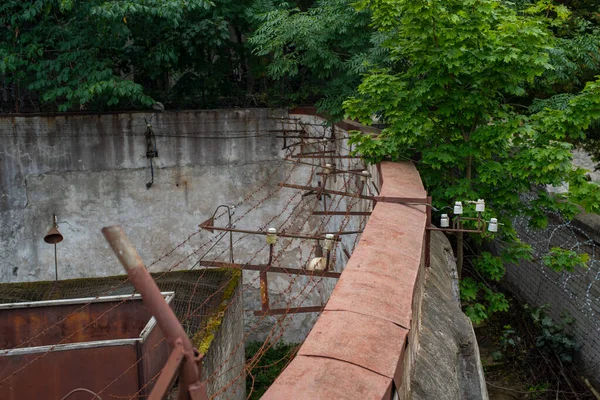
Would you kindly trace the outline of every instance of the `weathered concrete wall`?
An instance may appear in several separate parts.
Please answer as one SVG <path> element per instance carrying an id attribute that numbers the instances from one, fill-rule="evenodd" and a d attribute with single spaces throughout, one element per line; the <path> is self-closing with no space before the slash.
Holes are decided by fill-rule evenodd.
<path id="1" fill-rule="evenodd" d="M 220 234 L 201 231 L 187 240 L 220 204 L 239 204 L 233 217 L 237 228 L 254 230 L 271 226 L 291 232 L 313 233 L 327 229 L 336 230 L 342 219 L 336 216 L 323 226 L 323 217 L 310 215 L 319 206 L 313 196 L 302 198 L 298 190 L 278 188 L 277 184 L 284 181 L 315 186 L 319 178 L 311 167 L 283 161 L 282 139 L 277 137 L 283 129 L 299 129 L 298 121 L 289 121 L 287 111 L 254 109 L 172 112 L 159 114 L 139 113 L 18 117 L 0 117 L 0 283 L 54 279 L 54 247 L 42 241 L 51 224 L 52 214 L 57 214 L 64 241 L 57 246 L 59 279 L 116 275 L 123 272 L 99 232 L 102 226 L 121 224 L 151 271 L 192 268 Z M 269 273 L 272 307 L 324 304 L 336 281 Z M 258 274 L 245 271 L 243 296 L 248 340 L 263 340 L 270 334 L 277 317 L 255 318 L 251 311 L 260 309 Z M 310 260 L 314 242 L 281 240 L 278 244 L 276 266 L 299 268 Z M 235 262 L 266 263 L 269 250 L 263 249 L 265 237 L 234 234 Z M 286 320 L 282 341 L 297 342 L 304 339 L 317 317 L 316 313 L 294 315 Z M 149 161 L 146 157 L 146 119 L 152 122 L 159 157 L 154 159 L 154 184 L 147 190 L 146 183 L 150 181 Z M 204 259 L 228 261 L 228 241 L 226 236 Z M 320 119 L 299 115 L 308 123 L 309 134 L 321 135 L 326 131 Z M 345 263 L 346 254 L 338 247 L 336 268 Z M 351 251 L 355 235 L 343 239 L 347 250 Z M 355 229 L 363 219 L 353 218 L 346 229 Z M 327 187 L 338 187 L 343 177 L 337 176 Z M 342 160 L 338 166 L 358 165 L 351 160 Z M 224 227 L 228 220 L 221 216 L 215 224 Z M 307 146 L 305 151 L 320 150 L 320 144 Z M 337 208 L 343 209 L 346 204 L 344 198 Z"/>
<path id="2" fill-rule="evenodd" d="M 335 210 L 370 211 L 371 201 L 338 196 L 327 197 L 325 203 L 316 200 L 314 195 L 302 197 L 303 190 L 283 188 L 280 195 L 291 199 L 289 209 L 296 208 L 296 214 L 290 219 L 294 222 L 286 226 L 287 232 L 319 232 L 358 231 L 364 227 L 368 216 L 346 216 L 342 215 L 326 216 L 311 215 L 313 211 Z M 245 271 L 244 276 L 245 318 L 249 341 L 257 341 L 270 340 L 296 343 L 302 341 L 312 328 L 318 316 L 317 312 L 289 314 L 282 320 L 282 316 L 255 316 L 252 311 L 261 309 L 258 273 Z M 300 276 L 268 273 L 271 308 L 281 308 L 325 305 L 338 279 Z M 347 142 L 348 132 L 340 126 L 334 127 L 334 133 L 322 117 L 300 113 L 289 113 L 289 119 L 278 122 L 276 129 L 288 131 L 290 136 L 298 135 L 298 130 L 304 129 L 308 137 L 313 138 L 327 137 L 336 139 L 325 144 L 319 139 L 308 139 L 302 149 L 303 154 L 319 151 L 335 151 L 331 154 L 346 156 L 350 154 Z M 315 241 L 297 240 L 292 241 L 280 239 L 275 250 L 286 248 L 284 257 L 275 261 L 274 266 L 298 268 L 305 266 L 314 256 Z M 323 181 L 322 169 L 316 169 L 304 164 L 297 164 L 294 175 L 289 178 L 286 183 L 317 187 L 318 181 Z M 335 253 L 332 259 L 335 265 L 333 270 L 341 272 L 358 241 L 359 235 L 344 235 L 340 244 L 335 247 Z M 347 192 L 357 193 L 362 183 L 357 175 L 336 174 L 327 179 L 326 188 Z M 300 158 L 303 163 L 322 165 L 329 163 L 342 170 L 360 170 L 366 167 L 362 160 L 354 158 Z M 376 168 L 370 165 L 371 178 L 364 189 L 364 194 L 375 195 L 379 184 Z M 295 154 L 300 153 L 299 146 L 292 149 Z M 287 145 L 300 142 L 296 140 L 288 140 Z"/>
<path id="3" fill-rule="evenodd" d="M 600 170 L 596 171 L 595 170 L 597 163 L 593 161 L 590 155 L 584 151 L 577 149 L 572 151 L 573 157 L 573 164 L 578 167 L 584 169 L 588 171 L 589 176 L 593 182 L 600 183 Z"/>
<path id="4" fill-rule="evenodd" d="M 426 270 L 421 313 L 419 324 L 419 347 L 411 376 L 411 388 L 408 398 L 418 400 L 450 400 L 461 399 L 484 400 L 488 398 L 477 342 L 470 319 L 461 311 L 458 289 L 458 278 L 454 256 L 450 243 L 442 232 L 431 232 L 431 267 Z"/>
<path id="5" fill-rule="evenodd" d="M 156 135 L 159 157 L 155 159 L 155 183 L 149 190 L 145 185 L 151 178 L 146 156 L 145 127 L 144 119 L 150 119 L 152 115 L 143 113 L 75 116 L 0 118 L 0 218 L 1 282 L 49 279 L 54 279 L 54 250 L 42 240 L 50 226 L 53 212 L 57 215 L 65 240 L 58 245 L 59 278 L 70 278 L 109 275 L 121 272 L 100 233 L 100 227 L 112 224 L 121 224 L 148 264 L 185 239 L 221 203 L 237 203 L 254 187 L 262 183 L 279 158 L 278 142 L 269 131 L 273 126 L 271 117 L 273 113 L 267 110 L 241 110 L 168 113 L 156 115 L 152 121 Z M 154 271 L 169 267 L 169 262 L 182 258 L 208 236 L 203 233 L 195 240 L 185 245 Z M 277 209 L 286 199 L 276 195 L 266 202 L 267 209 Z M 192 258 L 180 266 L 186 268 L 198 258 Z M 284 165 L 279 172 L 283 175 L 286 169 Z"/>
<path id="6" fill-rule="evenodd" d="M 222 317 L 220 326 L 211 343 L 203 363 L 202 379 L 207 382 L 207 391 L 209 396 L 214 399 L 244 400 L 246 396 L 245 379 L 246 375 L 245 368 L 245 352 L 244 341 L 242 288 L 241 281 L 237 281 L 235 290 L 229 298 L 224 300 L 224 305 L 225 310 L 223 315 L 218 315 L 218 319 Z"/>

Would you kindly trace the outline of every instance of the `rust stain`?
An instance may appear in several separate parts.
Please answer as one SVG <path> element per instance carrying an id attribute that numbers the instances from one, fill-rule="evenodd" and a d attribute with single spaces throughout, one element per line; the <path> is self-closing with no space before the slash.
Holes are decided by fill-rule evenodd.
<path id="1" fill-rule="evenodd" d="M 84 387 L 97 392 L 113 381 L 104 393 L 109 398 L 138 398 L 135 393 L 161 370 L 169 354 L 169 347 L 160 330 L 156 326 L 148 336 L 150 349 L 142 341 L 124 344 L 108 343 L 102 347 L 66 348 L 58 351 L 5 354 L 0 350 L 0 381 L 6 380 L 0 388 L 0 400 L 43 399 L 61 399 L 75 387 Z M 151 317 L 141 300 L 129 300 L 99 303 L 92 303 L 80 310 L 81 304 L 58 305 L 0 310 L 0 349 L 23 347 L 22 338 L 30 338 L 38 335 L 37 339 L 25 344 L 29 347 L 131 338 L 136 340 Z M 153 355 L 139 364 L 140 368 L 130 368 L 149 350 Z M 85 399 L 79 394 L 73 394 L 73 399 Z M 145 350 L 140 352 L 140 346 Z"/>
<path id="2" fill-rule="evenodd" d="M 137 337 L 151 316 L 141 301 L 127 301 L 116 306 L 117 302 L 93 303 L 78 311 L 81 305 L 77 304 L 54 306 L 7 309 L 0 311 L 0 349 L 8 349 L 20 346 L 22 338 L 37 337 L 35 344 L 27 343 L 27 347 L 63 343 L 75 343 L 88 341 L 133 338 Z"/>

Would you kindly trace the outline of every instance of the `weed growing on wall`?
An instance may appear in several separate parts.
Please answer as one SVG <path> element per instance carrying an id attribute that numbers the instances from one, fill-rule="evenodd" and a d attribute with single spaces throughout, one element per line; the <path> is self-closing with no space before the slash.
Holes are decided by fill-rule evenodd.
<path id="1" fill-rule="evenodd" d="M 582 373 L 572 361 L 581 348 L 575 340 L 571 332 L 573 321 L 567 314 L 558 319 L 550 317 L 549 306 L 533 307 L 523 305 L 508 294 L 507 298 L 512 312 L 493 315 L 482 325 L 476 328 L 477 335 L 490 398 L 507 396 L 523 399 L 553 399 L 557 397 L 567 399 L 594 399 L 593 394 L 587 389 L 584 381 L 580 378 Z"/>

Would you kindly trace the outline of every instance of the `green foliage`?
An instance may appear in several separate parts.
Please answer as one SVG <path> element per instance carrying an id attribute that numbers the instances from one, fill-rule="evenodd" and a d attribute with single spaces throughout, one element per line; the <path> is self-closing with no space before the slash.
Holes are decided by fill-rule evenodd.
<path id="1" fill-rule="evenodd" d="M 600 190 L 585 180 L 581 170 L 573 170 L 571 163 L 572 142 L 585 137 L 585 130 L 600 117 L 600 81 L 588 82 L 581 93 L 554 98 L 554 108 L 538 100 L 532 108 L 522 106 L 531 96 L 532 88 L 562 84 L 557 59 L 567 57 L 571 67 L 563 66 L 563 74 L 590 69 L 597 65 L 598 53 L 585 55 L 600 42 L 592 35 L 558 39 L 555 33 L 571 15 L 564 7 L 545 0 L 515 9 L 498 0 L 458 0 L 425 2 L 368 0 L 358 2 L 358 9 L 372 12 L 372 25 L 388 37 L 383 45 L 390 53 L 391 65 L 370 67 L 358 89 L 358 94 L 344 103 L 347 116 L 370 125 L 374 114 L 387 126 L 379 136 L 354 134 L 351 140 L 358 152 L 370 161 L 416 159 L 419 172 L 436 206 L 443 207 L 457 200 L 486 199 L 489 216 L 498 215 L 508 233 L 504 238 L 516 246 L 497 258 L 486 252 L 473 265 L 486 280 L 499 281 L 504 274 L 503 262 L 516 262 L 520 257 L 531 259 L 531 249 L 517 241 L 509 220 L 515 215 L 527 215 L 533 227 L 544 227 L 547 223 L 547 211 L 557 211 L 570 218 L 578 212 L 577 204 L 584 206 L 588 212 L 600 211 Z M 476 298 L 482 301 L 467 305 L 466 312 L 475 322 L 506 305 L 480 287 Z M 550 195 L 544 189 L 547 184 L 557 186 L 566 180 L 570 185 L 569 194 Z M 521 193 L 531 193 L 536 196 L 532 201 L 522 202 Z M 469 299 L 473 296 L 472 286 L 463 286 Z"/>
<path id="2" fill-rule="evenodd" d="M 472 301 L 476 299 L 480 288 L 480 283 L 471 278 L 467 277 L 460 281 L 460 294 L 462 302 Z"/>
<path id="3" fill-rule="evenodd" d="M 476 303 L 467 305 L 464 311 L 466 315 L 470 318 L 473 323 L 477 325 L 480 324 L 488 318 L 488 314 L 484 305 L 480 303 Z"/>
<path id="4" fill-rule="evenodd" d="M 493 353 L 492 355 L 495 360 L 500 360 L 504 358 L 510 358 L 519 357 L 523 351 L 524 341 L 514 328 L 509 325 L 505 325 L 503 329 L 499 339 L 500 350 Z"/>
<path id="5" fill-rule="evenodd" d="M 549 391 L 550 387 L 551 386 L 549 382 L 544 382 L 528 386 L 527 390 L 530 392 L 529 397 L 530 399 L 535 400 L 540 398 L 543 397 L 543 393 Z"/>
<path id="6" fill-rule="evenodd" d="M 547 313 L 548 306 L 546 305 L 537 308 L 533 308 L 525 305 L 524 310 L 527 321 L 532 325 L 532 332 L 521 332 L 509 325 L 504 326 L 499 341 L 500 350 L 493 354 L 494 359 L 498 360 L 502 359 L 506 359 L 526 361 L 531 347 L 526 339 L 528 333 L 532 333 L 532 340 L 538 350 L 547 355 L 554 355 L 564 362 L 571 362 L 575 353 L 579 350 L 580 346 L 574 341 L 573 336 L 570 332 L 570 328 L 574 322 L 573 318 L 563 317 L 558 323 L 551 318 Z"/>
<path id="7" fill-rule="evenodd" d="M 510 263 L 517 264 L 519 261 L 524 260 L 529 261 L 533 259 L 533 250 L 531 246 L 522 242 L 519 239 L 515 238 L 510 241 L 511 245 L 506 247 L 502 251 L 501 258 L 504 263 Z"/>
<path id="8" fill-rule="evenodd" d="M 537 308 L 532 308 L 525 306 L 534 325 L 538 332 L 535 343 L 537 348 L 548 354 L 553 354 L 564 362 L 572 362 L 574 353 L 579 350 L 580 346 L 574 339 L 569 330 L 574 322 L 573 318 L 563 316 L 561 321 L 557 323 L 545 312 L 549 306 L 545 305 Z"/>
<path id="9" fill-rule="evenodd" d="M 585 253 L 581 253 L 579 254 L 571 250 L 567 250 L 557 247 L 553 247 L 550 252 L 543 257 L 543 263 L 548 267 L 558 272 L 565 271 L 574 272 L 576 267 L 584 268 L 588 267 L 587 263 L 589 260 L 589 254 Z"/>
<path id="10" fill-rule="evenodd" d="M 474 264 L 475 269 L 483 274 L 487 277 L 494 281 L 498 281 L 504 276 L 505 272 L 505 268 L 503 264 L 502 258 L 495 256 L 488 252 L 483 252 L 481 257 L 476 260 Z"/>
<path id="11" fill-rule="evenodd" d="M 84 109 L 97 110 L 121 108 L 146 108 L 157 99 L 173 107 L 217 105 L 220 98 L 239 94 L 253 66 L 243 42 L 243 36 L 251 29 L 247 10 L 252 1 L 156 0 L 137 1 L 97 0 L 42 0 L 30 1 L 8 0 L 0 3 L 0 24 L 5 28 L 0 33 L 0 72 L 4 77 L 4 84 L 13 88 L 16 104 L 20 100 L 19 91 L 32 93 L 39 110 L 63 111 Z"/>
<path id="12" fill-rule="evenodd" d="M 475 324 L 479 324 L 488 318 L 491 314 L 499 312 L 507 311 L 509 307 L 508 301 L 502 293 L 491 290 L 488 286 L 469 277 L 466 277 L 460 281 L 460 292 L 461 300 L 465 308 L 465 313 Z"/>
<path id="13" fill-rule="evenodd" d="M 250 395 L 249 399 L 255 400 L 260 399 L 273 382 L 279 375 L 283 369 L 295 355 L 299 345 L 293 344 L 279 344 L 270 348 L 258 358 L 257 362 L 251 362 L 256 355 L 262 351 L 263 342 L 251 342 L 246 345 L 246 360 L 250 363 L 250 368 L 249 375 L 246 380 L 246 392 Z"/>

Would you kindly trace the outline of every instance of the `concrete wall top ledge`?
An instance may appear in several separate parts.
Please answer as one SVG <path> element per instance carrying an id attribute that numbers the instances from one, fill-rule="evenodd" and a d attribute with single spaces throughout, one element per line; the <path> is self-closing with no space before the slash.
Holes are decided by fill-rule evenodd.
<path id="1" fill-rule="evenodd" d="M 426 213 L 424 207 L 379 202 L 376 206 L 323 312 L 300 349 L 297 356 L 282 373 L 264 395 L 264 399 L 390 399 L 395 391 L 400 393 L 403 377 L 411 366 L 408 346 L 415 319 L 420 307 L 418 296 L 424 262 Z M 379 169 L 382 183 L 381 196 L 425 198 L 426 194 L 416 167 L 410 162 L 382 162 Z"/>

